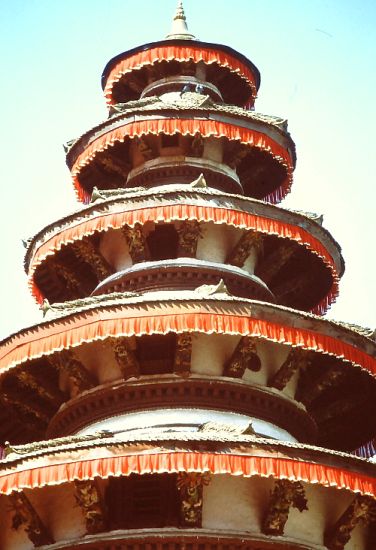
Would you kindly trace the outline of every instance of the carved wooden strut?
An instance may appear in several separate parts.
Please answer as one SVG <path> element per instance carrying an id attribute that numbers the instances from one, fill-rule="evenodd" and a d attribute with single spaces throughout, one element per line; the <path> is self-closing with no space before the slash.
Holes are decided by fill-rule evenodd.
<path id="1" fill-rule="evenodd" d="M 197 249 L 198 240 L 201 236 L 200 225 L 198 221 L 194 220 L 184 220 L 177 229 L 178 237 L 178 257 L 186 257 L 195 258 Z"/>
<path id="2" fill-rule="evenodd" d="M 224 368 L 224 376 L 239 378 L 241 378 L 247 368 L 256 372 L 260 370 L 261 366 L 261 362 L 257 354 L 255 343 L 255 339 L 249 336 L 242 337 L 234 351 L 232 356 L 226 364 Z"/>
<path id="3" fill-rule="evenodd" d="M 82 481 L 75 481 L 75 498 L 77 503 L 81 508 L 85 519 L 87 534 L 94 534 L 104 531 L 106 528 L 105 514 L 103 508 L 102 501 L 99 492 L 95 483 L 93 480 L 84 480 Z"/>
<path id="4" fill-rule="evenodd" d="M 181 527 L 201 527 L 202 523 L 203 488 L 204 486 L 210 484 L 210 473 L 184 472 L 180 472 L 177 479 L 177 483 L 180 499 L 180 523 Z"/>
<path id="5" fill-rule="evenodd" d="M 262 247 L 262 242 L 263 238 L 260 234 L 253 231 L 248 231 L 242 235 L 242 236 L 228 256 L 225 263 L 239 267 L 242 267 L 253 249 L 260 250 Z"/>
<path id="6" fill-rule="evenodd" d="M 124 337 L 118 338 L 112 338 L 111 343 L 114 353 L 117 362 L 120 368 L 122 375 L 124 379 L 134 376 L 138 377 L 140 374 L 140 366 L 138 361 L 134 352 L 130 347 L 129 343 L 129 339 Z"/>
<path id="7" fill-rule="evenodd" d="M 77 257 L 88 263 L 94 272 L 98 280 L 101 281 L 109 276 L 114 272 L 106 260 L 89 239 L 86 237 L 79 241 L 76 241 L 73 245 L 73 249 Z"/>
<path id="8" fill-rule="evenodd" d="M 291 506 L 297 509 L 301 512 L 308 509 L 304 488 L 301 482 L 293 482 L 289 480 L 277 480 L 272 492 L 267 513 L 262 526 L 262 533 L 269 535 L 283 535 Z"/>
<path id="9" fill-rule="evenodd" d="M 12 528 L 17 531 L 22 525 L 28 537 L 35 547 L 52 544 L 55 542 L 48 530 L 45 526 L 29 500 L 23 492 L 14 492 L 8 496 L 14 510 L 14 514 L 12 520 Z"/>
<path id="10" fill-rule="evenodd" d="M 148 249 L 145 237 L 144 237 L 141 224 L 137 223 L 132 228 L 126 225 L 122 227 L 122 232 L 128 245 L 130 256 L 134 264 L 135 263 L 143 262 L 147 260 L 149 256 Z"/>
<path id="11" fill-rule="evenodd" d="M 376 506 L 375 501 L 373 498 L 366 496 L 357 496 L 351 503 L 332 528 L 331 528 L 325 533 L 324 540 L 325 546 L 330 550 L 344 550 L 345 546 L 350 539 L 353 531 L 357 524 L 360 522 L 367 524 L 375 523 L 376 517 Z"/>
<path id="12" fill-rule="evenodd" d="M 175 374 L 186 374 L 186 375 L 190 372 L 191 364 L 192 340 L 192 336 L 188 333 L 177 334 L 175 357 L 174 360 L 174 365 L 173 369 Z"/>

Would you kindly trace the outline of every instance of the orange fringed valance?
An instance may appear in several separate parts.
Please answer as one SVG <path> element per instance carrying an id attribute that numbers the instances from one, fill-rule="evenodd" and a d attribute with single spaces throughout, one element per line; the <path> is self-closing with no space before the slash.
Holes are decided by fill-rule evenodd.
<path id="1" fill-rule="evenodd" d="M 79 174 L 82 168 L 93 160 L 97 154 L 114 145 L 114 143 L 122 141 L 127 137 L 131 138 L 151 133 L 157 135 L 161 133 L 171 135 L 177 133 L 194 136 L 198 133 L 204 136 L 225 137 L 231 140 L 236 140 L 268 152 L 279 162 L 286 167 L 287 176 L 280 188 L 268 196 L 273 203 L 282 199 L 289 191 L 292 181 L 293 162 L 288 150 L 264 133 L 232 124 L 212 120 L 200 119 L 164 118 L 162 119 L 149 119 L 131 122 L 125 120 L 123 126 L 110 130 L 93 140 L 78 157 L 71 170 L 73 181 L 79 200 L 86 203 L 90 197 L 86 190 L 82 188 L 79 179 Z"/>
<path id="2" fill-rule="evenodd" d="M 242 303 L 221 301 L 220 298 L 213 303 L 203 301 L 199 303 L 193 301 L 180 302 L 168 301 L 161 304 L 152 302 L 137 304 L 97 306 L 97 308 L 70 315 L 20 332 L 7 340 L 0 348 L 0 370 L 7 370 L 20 363 L 88 342 L 123 336 L 127 337 L 151 334 L 160 334 L 190 332 L 247 335 L 342 358 L 376 375 L 376 359 L 354 346 L 331 336 L 311 330 L 251 317 L 251 303 L 246 309 Z"/>
<path id="3" fill-rule="evenodd" d="M 304 246 L 319 256 L 330 269 L 333 277 L 333 282 L 331 290 L 315 308 L 314 313 L 323 314 L 338 295 L 338 287 L 339 279 L 333 259 L 321 242 L 303 228 L 284 222 L 238 210 L 192 204 L 181 203 L 179 204 L 171 204 L 155 207 L 140 208 L 127 211 L 123 210 L 118 212 L 98 214 L 94 217 L 71 225 L 49 239 L 40 246 L 33 257 L 29 271 L 29 286 L 32 293 L 41 304 L 44 297 L 33 279 L 35 271 L 45 258 L 59 250 L 65 245 L 92 234 L 97 231 L 105 231 L 111 228 L 118 229 L 125 225 L 133 227 L 137 223 L 144 224 L 148 221 L 157 221 L 169 222 L 173 220 L 181 220 L 192 219 L 202 222 L 213 222 L 217 224 L 225 224 L 293 240 Z"/>
<path id="4" fill-rule="evenodd" d="M 239 74 L 239 76 L 247 81 L 251 89 L 250 97 L 253 99 L 257 96 L 257 90 L 254 76 L 249 68 L 235 57 L 228 53 L 200 46 L 188 45 L 190 46 L 172 44 L 151 48 L 137 53 L 119 61 L 111 71 L 107 79 L 104 92 L 107 102 L 110 104 L 114 103 L 112 96 L 113 87 L 121 78 L 125 74 L 141 68 L 146 65 L 151 65 L 157 62 L 173 60 L 182 61 L 187 61 L 191 60 L 197 63 L 201 61 L 207 64 L 211 64 L 215 63 L 220 66 L 228 68 L 232 72 Z"/>
<path id="5" fill-rule="evenodd" d="M 43 464 L 33 467 L 26 464 L 16 471 L 0 472 L 0 494 L 9 494 L 13 491 L 38 488 L 49 485 L 57 485 L 78 480 L 126 476 L 133 473 L 142 475 L 152 473 L 203 472 L 248 477 L 258 476 L 299 481 L 347 490 L 365 495 L 376 497 L 376 478 L 332 466 L 278 457 L 212 453 L 185 451 L 171 451 L 151 452 L 140 454 L 127 454 L 118 450 L 116 456 L 87 459 L 82 458 L 72 459 L 54 457 L 57 463 L 47 461 Z"/>

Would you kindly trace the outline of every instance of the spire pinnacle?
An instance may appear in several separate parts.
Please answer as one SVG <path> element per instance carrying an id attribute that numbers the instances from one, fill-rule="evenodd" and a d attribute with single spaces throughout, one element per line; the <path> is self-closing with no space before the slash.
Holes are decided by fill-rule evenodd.
<path id="1" fill-rule="evenodd" d="M 189 32 L 187 24 L 182 0 L 179 0 L 177 6 L 174 18 L 173 19 L 170 33 L 166 37 L 166 39 L 178 39 L 193 40 L 197 38 Z"/>

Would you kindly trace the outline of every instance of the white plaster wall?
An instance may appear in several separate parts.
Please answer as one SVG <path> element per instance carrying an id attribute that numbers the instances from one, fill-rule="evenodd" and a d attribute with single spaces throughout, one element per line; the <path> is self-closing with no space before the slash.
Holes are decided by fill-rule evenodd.
<path id="1" fill-rule="evenodd" d="M 61 485 L 45 487 L 41 489 L 33 490 L 30 494 L 30 500 L 38 511 L 38 513 L 45 524 L 49 529 L 53 537 L 57 541 L 65 541 L 84 536 L 86 532 L 86 528 L 82 510 L 76 502 L 74 495 L 74 484 L 65 483 Z"/>
<path id="2" fill-rule="evenodd" d="M 223 372 L 224 363 L 230 358 L 240 338 L 239 336 L 212 334 L 195 334 L 192 339 L 191 372 L 195 374 L 202 374 L 216 376 L 221 376 Z"/>
<path id="3" fill-rule="evenodd" d="M 132 260 L 129 254 L 128 247 L 125 238 L 120 230 L 110 229 L 101 235 L 99 250 L 104 257 L 113 268 L 115 272 L 128 268 L 133 264 Z"/>
<path id="4" fill-rule="evenodd" d="M 259 384 L 266 385 L 268 381 L 280 367 L 288 355 L 290 348 L 281 344 L 260 339 L 256 341 L 256 350 L 261 362 L 262 367 L 257 373 L 247 369 L 244 374 L 243 379 L 247 381 Z"/>
<path id="5" fill-rule="evenodd" d="M 99 384 L 101 384 L 117 380 L 122 377 L 121 372 L 110 343 L 106 341 L 96 341 L 89 343 L 85 343 L 74 350 L 75 356 L 82 362 L 89 372 L 93 374 L 98 381 Z M 134 339 L 129 338 L 128 341 L 131 348 L 134 343 Z"/>
<path id="6" fill-rule="evenodd" d="M 222 163 L 223 155 L 223 144 L 222 140 L 213 137 L 209 137 L 204 140 L 204 145 L 203 158 L 206 158 L 212 161 Z"/>
<path id="7" fill-rule="evenodd" d="M 288 520 L 285 527 L 285 536 L 294 537 L 305 541 L 312 544 L 324 544 L 324 533 L 331 525 L 332 527 L 356 496 L 352 493 L 334 488 L 327 488 L 320 485 L 304 484 L 305 491 L 308 504 L 308 510 L 301 513 L 294 508 L 290 509 Z M 346 550 L 364 550 L 365 546 L 365 529 L 359 524 L 352 534 L 350 541 L 346 546 Z"/>
<path id="8" fill-rule="evenodd" d="M 0 548 L 6 550 L 29 550 L 33 549 L 33 545 L 27 536 L 22 526 L 16 530 L 12 530 L 12 520 L 13 514 L 10 503 L 7 496 L 3 495 L 0 495 Z"/>
<path id="9" fill-rule="evenodd" d="M 217 475 L 212 477 L 212 481 L 204 490 L 202 527 L 209 529 L 260 532 L 262 517 L 263 512 L 267 504 L 272 484 L 271 480 L 258 477 L 246 478 L 227 475 Z"/>
<path id="10" fill-rule="evenodd" d="M 212 222 L 201 224 L 202 232 L 202 238 L 198 240 L 197 253 L 197 258 L 203 260 L 224 263 L 229 253 L 241 236 L 241 231 L 233 227 L 222 224 L 215 224 Z"/>

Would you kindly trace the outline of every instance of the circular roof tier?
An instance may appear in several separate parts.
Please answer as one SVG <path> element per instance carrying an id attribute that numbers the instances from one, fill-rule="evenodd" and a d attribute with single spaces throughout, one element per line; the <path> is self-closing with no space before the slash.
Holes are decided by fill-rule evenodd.
<path id="1" fill-rule="evenodd" d="M 182 183 L 196 178 L 200 169 L 211 186 L 275 203 L 280 201 L 290 190 L 295 162 L 295 147 L 287 130 L 286 121 L 277 117 L 270 117 L 231 106 L 217 104 L 207 95 L 188 92 L 181 94 L 173 92 L 159 97 L 146 97 L 139 101 L 115 106 L 108 121 L 97 126 L 67 146 L 67 164 L 71 171 L 74 185 L 79 199 L 84 202 L 89 202 L 94 187 L 106 189 L 139 185 L 159 185 L 163 183 Z M 165 171 L 156 171 L 158 162 L 164 164 Z M 143 179 L 135 181 L 135 174 L 144 173 Z M 147 171 L 154 177 L 144 178 Z"/>
<path id="2" fill-rule="evenodd" d="M 103 433 L 65 438 L 23 446 L 8 446 L 6 459 L 1 465 L 0 487 L 4 550 L 12 550 L 28 543 L 27 534 L 33 536 L 37 546 L 54 544 L 59 549 L 103 549 L 115 544 L 118 548 L 133 547 L 162 549 L 157 540 L 179 549 L 198 543 L 205 550 L 219 544 L 225 549 L 250 550 L 254 545 L 265 550 L 288 548 L 292 550 L 312 550 L 323 547 L 332 548 L 352 519 L 351 510 L 362 510 L 362 519 L 371 518 L 376 501 L 375 465 L 353 456 L 306 445 L 282 442 L 256 437 L 233 426 L 212 423 L 194 431 L 135 430 L 123 433 Z M 356 529 L 347 529 L 349 549 L 365 550 L 372 537 L 366 521 L 360 521 Z M 13 510 L 27 509 L 38 522 L 31 523 L 28 532 L 12 527 Z M 62 502 L 69 511 L 69 523 L 61 512 Z M 146 498 L 158 505 L 148 509 Z M 125 504 L 118 506 L 122 496 Z M 328 519 L 328 504 L 332 513 Z M 326 518 L 325 523 L 316 519 Z"/>
<path id="3" fill-rule="evenodd" d="M 62 404 L 67 412 L 70 403 L 77 403 L 81 412 L 74 415 L 77 420 L 84 413 L 86 426 L 101 416 L 106 416 L 107 404 L 102 411 L 90 404 L 86 412 L 79 398 L 104 385 L 119 384 L 133 398 L 119 399 L 117 414 L 128 404 L 126 411 L 137 410 L 147 407 L 160 408 L 184 404 L 184 395 L 193 391 L 198 408 L 237 412 L 272 422 L 303 440 L 314 436 L 300 427 L 303 420 L 317 425 L 317 443 L 332 448 L 352 450 L 368 440 L 373 436 L 373 419 L 376 412 L 376 343 L 369 332 L 278 306 L 231 296 L 223 286 L 204 285 L 194 291 L 152 292 L 144 294 L 118 293 L 50 306 L 47 312 L 51 319 L 12 335 L 0 344 L 0 379 L 2 392 L 1 417 L 1 440 L 9 439 L 9 432 L 13 433 L 13 441 L 24 442 L 45 437 L 46 431 Z M 260 392 L 275 405 L 263 406 L 258 396 Z M 166 383 L 171 390 L 162 394 L 157 387 Z M 302 420 L 295 421 L 291 415 L 294 410 Z M 107 415 L 111 413 L 115 401 L 108 405 Z M 215 390 L 223 383 L 223 395 Z M 161 383 L 152 389 L 156 379 Z"/>
<path id="4" fill-rule="evenodd" d="M 253 63 L 240 53 L 227 46 L 194 40 L 174 39 L 145 44 L 122 53 L 111 59 L 104 69 L 102 77 L 102 86 L 108 104 L 122 103 L 139 99 L 146 87 L 152 83 L 165 78 L 190 76 L 197 77 L 201 82 L 211 84 L 218 88 L 225 103 L 241 106 L 253 106 L 260 83 L 260 73 Z"/>
<path id="5" fill-rule="evenodd" d="M 96 192 L 95 201 L 89 206 L 46 227 L 30 241 L 25 262 L 31 291 L 40 303 L 46 298 L 50 303 L 85 297 L 92 293 L 99 283 L 123 269 L 144 269 L 147 261 L 157 262 L 167 260 L 178 262 L 183 258 L 190 258 L 209 263 L 222 264 L 222 279 L 226 270 L 235 269 L 244 277 L 258 277 L 269 289 L 273 296 L 270 300 L 293 308 L 324 313 L 338 294 L 338 283 L 344 268 L 339 246 L 322 226 L 317 216 L 294 212 L 253 200 L 220 192 L 205 186 L 205 180 L 201 178 L 190 185 L 168 186 L 146 190 L 139 189 L 124 191 Z M 205 283 L 201 278 L 196 286 Z M 265 295 L 257 299 L 269 300 Z"/>

